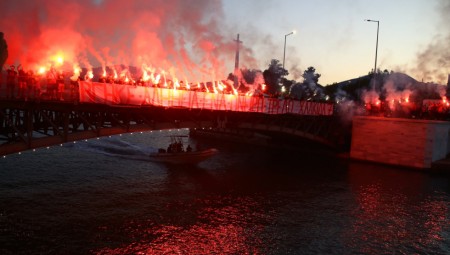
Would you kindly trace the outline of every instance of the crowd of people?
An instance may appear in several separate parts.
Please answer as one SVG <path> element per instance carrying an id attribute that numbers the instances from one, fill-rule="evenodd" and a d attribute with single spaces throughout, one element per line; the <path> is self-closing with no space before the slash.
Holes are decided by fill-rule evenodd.
<path id="1" fill-rule="evenodd" d="M 4 77 L 5 82 L 0 82 L 0 91 L 2 92 L 1 96 L 8 99 L 13 99 L 36 100 L 40 99 L 47 100 L 67 100 L 68 98 L 75 99 L 77 96 L 77 81 L 72 81 L 69 74 L 57 70 L 53 68 L 45 72 L 34 72 L 31 70 L 26 71 L 21 65 L 16 66 L 10 65 L 6 72 L 5 79 Z M 69 88 L 69 94 L 65 93 L 67 88 Z"/>
<path id="2" fill-rule="evenodd" d="M 234 94 L 238 93 L 233 87 L 232 82 L 226 81 L 203 82 L 197 84 L 163 78 L 159 76 L 145 79 L 142 75 L 137 79 L 133 79 L 131 74 L 123 75 L 112 74 L 108 75 L 95 75 L 90 71 L 85 71 L 80 74 L 78 73 L 62 71 L 51 67 L 47 70 L 41 70 L 37 71 L 29 70 L 25 70 L 22 65 L 15 66 L 11 64 L 6 71 L 1 73 L 0 86 L 0 97 L 6 98 L 32 100 L 32 99 L 55 100 L 77 99 L 78 81 L 93 81 L 101 83 L 153 87 L 182 90 L 187 90 L 203 92 Z"/>
<path id="3" fill-rule="evenodd" d="M 446 99 L 426 100 L 422 102 L 410 102 L 390 101 L 392 102 L 381 101 L 375 104 L 367 103 L 364 106 L 364 111 L 366 115 L 373 116 L 395 117 L 404 118 L 424 119 L 445 120 L 450 120 L 450 106 Z"/>
<path id="4" fill-rule="evenodd" d="M 168 79 L 159 75 L 150 78 L 143 75 L 137 79 L 133 79 L 130 73 L 118 75 L 116 72 L 106 75 L 106 71 L 95 80 L 92 71 L 85 71 L 83 76 L 79 73 L 71 72 L 57 71 L 53 66 L 46 70 L 40 70 L 36 72 L 32 70 L 26 70 L 20 65 L 16 66 L 12 65 L 4 69 L 4 65 L 8 57 L 8 47 L 3 32 L 0 32 L 0 97 L 5 98 L 30 100 L 31 99 L 58 100 L 64 100 L 66 99 L 73 100 L 77 98 L 77 89 L 78 81 L 85 80 L 95 81 L 103 83 L 158 87 L 176 89 L 192 90 L 205 92 L 236 93 L 235 89 L 225 81 L 200 83 L 196 84 L 180 81 Z M 69 88 L 69 92 L 64 92 Z"/>
<path id="5" fill-rule="evenodd" d="M 234 92 L 231 86 L 224 81 L 212 82 L 204 82 L 195 84 L 182 81 L 174 81 L 170 79 L 145 79 L 142 75 L 136 80 L 127 77 L 118 78 L 114 78 L 113 74 L 108 76 L 103 76 L 99 77 L 98 82 L 103 83 L 132 85 L 136 86 L 155 87 L 172 89 L 189 90 L 196 91 L 209 92 L 220 91 L 221 93 L 225 93 L 230 94 Z"/>
<path id="6" fill-rule="evenodd" d="M 191 152 L 192 150 L 192 149 L 189 144 L 188 146 L 187 144 L 186 151 L 183 147 L 183 146 L 182 142 L 178 141 L 179 142 L 174 142 L 170 144 L 169 145 L 167 149 L 167 153 L 174 153 L 187 152 Z"/>
<path id="7" fill-rule="evenodd" d="M 133 79 L 129 72 L 123 72 L 119 76 L 115 70 L 108 75 L 105 70 L 94 80 L 94 75 L 92 71 L 84 71 L 84 76 L 77 72 L 65 72 L 60 70 L 56 70 L 53 66 L 46 70 L 42 70 L 35 72 L 32 70 L 25 70 L 22 65 L 15 66 L 11 65 L 3 72 L 5 63 L 8 57 L 8 46 L 4 37 L 4 33 L 0 31 L 0 98 L 32 100 L 57 100 L 62 101 L 67 100 L 72 101 L 78 99 L 78 82 L 83 80 L 90 81 L 96 81 L 101 83 L 118 84 L 188 90 L 217 93 L 233 94 L 240 93 L 233 86 L 233 81 L 229 81 L 207 82 L 194 84 L 186 82 L 168 79 L 164 75 L 151 73 L 149 77 L 145 72 L 137 79 Z M 374 104 L 370 103 L 366 103 L 363 110 L 366 115 L 378 116 L 435 119 L 443 119 L 450 120 L 450 103 L 444 98 L 441 100 L 425 100 L 422 102 L 405 102 L 395 101 L 389 102 L 381 101 Z M 260 85 L 260 87 L 251 92 L 253 96 L 259 96 L 263 95 L 264 85 Z"/>
<path id="8" fill-rule="evenodd" d="M 74 99 L 77 95 L 76 90 L 77 81 L 70 82 L 67 75 L 64 72 L 58 71 L 54 68 L 50 68 L 50 70 L 36 73 L 31 70 L 25 70 L 22 65 L 15 66 L 11 65 L 4 70 L 4 66 L 8 57 L 8 46 L 4 37 L 4 33 L 0 31 L 0 97 L 11 99 L 23 99 L 27 100 L 34 99 L 65 100 L 64 93 L 66 86 L 69 86 L 70 90 L 69 96 Z"/>

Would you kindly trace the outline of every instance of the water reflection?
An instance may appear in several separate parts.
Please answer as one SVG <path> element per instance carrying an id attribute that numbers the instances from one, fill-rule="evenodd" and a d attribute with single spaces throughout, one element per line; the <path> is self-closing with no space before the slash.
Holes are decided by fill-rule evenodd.
<path id="1" fill-rule="evenodd" d="M 353 224 L 346 234 L 349 247 L 360 253 L 371 254 L 377 253 L 380 249 L 379 245 L 383 244 L 385 250 L 391 252 L 400 251 L 407 254 L 414 253 L 425 248 L 438 251 L 442 249 L 439 245 L 449 231 L 450 227 L 448 220 L 449 208 L 450 204 L 443 195 L 435 191 L 431 193 L 427 190 L 430 186 L 430 179 L 428 175 L 418 172 L 413 172 L 400 169 L 389 169 L 383 166 L 365 165 L 358 163 L 351 163 L 348 172 L 349 183 L 355 199 L 355 207 L 352 213 L 354 217 Z"/>
<path id="2" fill-rule="evenodd" d="M 377 165 L 340 161 L 320 155 L 306 156 L 301 152 L 276 152 L 235 145 L 219 147 L 221 153 L 196 167 L 160 165 L 138 158 L 157 137 L 149 135 L 129 142 L 114 139 L 94 145 L 87 143 L 48 152 L 36 152 L 26 157 L 10 157 L 2 162 L 0 174 L 0 254 L 198 254 L 382 254 L 391 253 L 414 254 L 450 254 L 450 186 L 448 177 L 439 177 Z M 117 156 L 102 148 L 117 147 L 131 143 L 127 150 L 136 152 Z M 161 144 L 166 144 L 164 135 Z"/>
<path id="3" fill-rule="evenodd" d="M 129 237 L 133 240 L 130 244 L 116 248 L 106 247 L 92 252 L 96 254 L 257 254 L 263 245 L 259 235 L 264 230 L 264 224 L 271 220 L 266 214 L 258 212 L 259 204 L 254 199 L 247 197 L 235 197 L 227 196 L 223 197 L 213 197 L 209 199 L 195 200 L 194 205 L 182 204 L 170 205 L 171 209 L 183 210 L 186 206 L 191 210 L 196 207 L 200 207 L 190 225 L 179 218 L 168 218 L 166 224 L 160 224 L 148 219 L 144 225 L 142 221 L 126 223 Z"/>

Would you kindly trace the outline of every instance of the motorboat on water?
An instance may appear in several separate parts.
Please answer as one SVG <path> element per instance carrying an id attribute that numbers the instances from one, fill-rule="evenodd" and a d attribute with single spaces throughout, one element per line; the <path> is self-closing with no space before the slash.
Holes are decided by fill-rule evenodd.
<path id="1" fill-rule="evenodd" d="M 182 142 L 182 138 L 188 136 L 171 136 L 171 142 L 166 150 L 161 148 L 156 152 L 149 155 L 151 161 L 164 163 L 175 164 L 191 164 L 189 165 L 197 164 L 217 154 L 218 150 L 214 148 L 210 148 L 202 150 L 197 151 L 193 151 L 189 144 L 185 150 Z"/>
<path id="2" fill-rule="evenodd" d="M 174 152 L 170 153 L 166 152 L 159 152 L 150 154 L 149 156 L 152 161 L 173 164 L 197 164 L 205 160 L 218 153 L 218 149 L 213 148 L 203 150 L 199 151 L 183 152 Z"/>

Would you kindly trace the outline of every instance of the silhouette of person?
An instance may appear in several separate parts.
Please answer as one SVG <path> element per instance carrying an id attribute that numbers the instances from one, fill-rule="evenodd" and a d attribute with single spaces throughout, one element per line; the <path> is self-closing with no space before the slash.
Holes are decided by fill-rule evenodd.
<path id="1" fill-rule="evenodd" d="M 2 71 L 3 69 L 3 65 L 5 64 L 6 60 L 8 57 L 8 53 L 6 40 L 4 38 L 4 33 L 2 32 L 0 32 L 0 66 Z"/>
<path id="2" fill-rule="evenodd" d="M 4 38 L 4 33 L 2 32 L 0 32 L 0 88 L 2 84 L 2 77 L 3 67 L 8 57 L 7 44 L 5 39 Z"/>
<path id="3" fill-rule="evenodd" d="M 7 98 L 15 98 L 15 87 L 17 78 L 17 74 L 18 75 L 14 65 L 11 65 L 9 69 L 7 71 L 7 85 L 6 83 L 7 89 Z"/>
<path id="4" fill-rule="evenodd" d="M 58 99 L 57 96 L 58 85 L 57 80 L 57 75 L 56 71 L 52 66 L 49 71 L 47 73 L 47 93 L 48 93 L 51 100 Z"/>

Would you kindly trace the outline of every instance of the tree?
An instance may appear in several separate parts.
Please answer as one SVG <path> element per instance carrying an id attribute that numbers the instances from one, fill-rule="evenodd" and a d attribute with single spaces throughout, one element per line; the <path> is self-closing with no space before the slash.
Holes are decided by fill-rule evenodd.
<path id="1" fill-rule="evenodd" d="M 312 66 L 307 68 L 302 75 L 303 79 L 304 77 L 304 82 L 302 83 L 306 83 L 309 84 L 313 83 L 317 85 L 318 83 L 319 77 L 320 79 L 321 74 L 316 73 L 316 69 Z"/>
<path id="2" fill-rule="evenodd" d="M 233 73 L 229 73 L 227 77 L 227 80 L 234 81 L 235 75 Z"/>
<path id="3" fill-rule="evenodd" d="M 289 92 L 291 88 L 296 82 L 295 80 L 289 80 L 283 77 L 282 79 L 281 77 L 281 83 L 280 83 L 285 89 L 285 94 L 289 94 Z"/>
<path id="4" fill-rule="evenodd" d="M 267 88 L 268 93 L 273 94 L 275 94 L 280 91 L 280 87 L 281 79 L 289 74 L 287 70 L 282 67 L 282 65 L 279 60 L 273 59 L 272 59 L 269 65 L 268 69 L 264 70 L 263 74 L 264 78 Z"/>
<path id="5" fill-rule="evenodd" d="M 318 84 L 319 79 L 321 75 L 317 73 L 315 67 L 308 67 L 302 75 L 303 79 L 303 82 L 294 84 L 289 91 L 291 96 L 300 100 L 323 100 L 325 95 L 324 94 L 323 87 Z"/>
<path id="6" fill-rule="evenodd" d="M 242 68 L 241 71 L 243 78 L 246 84 L 253 84 L 255 81 L 256 74 L 261 72 L 260 70 L 252 69 Z"/>

